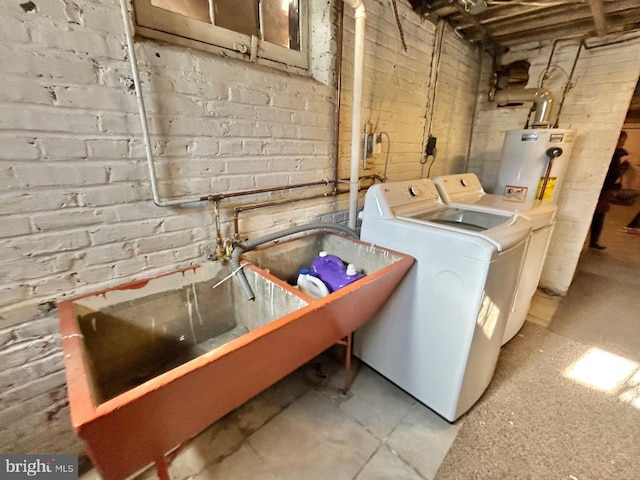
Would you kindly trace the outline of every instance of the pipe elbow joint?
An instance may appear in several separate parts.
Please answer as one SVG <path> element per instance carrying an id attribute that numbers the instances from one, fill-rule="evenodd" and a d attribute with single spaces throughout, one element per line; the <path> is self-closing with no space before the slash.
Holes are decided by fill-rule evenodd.
<path id="1" fill-rule="evenodd" d="M 247 300 L 252 301 L 255 299 L 255 295 L 249 284 L 245 275 L 240 265 L 240 256 L 249 248 L 244 244 L 238 244 L 234 249 L 231 255 L 229 263 L 235 275 L 239 282 L 245 296 Z"/>
<path id="2" fill-rule="evenodd" d="M 525 89 L 510 89 L 500 90 L 495 93 L 495 101 L 498 105 L 503 106 L 513 102 L 541 101 L 552 102 L 553 100 L 553 96 L 551 92 L 544 89 L 527 88 Z"/>
<path id="3" fill-rule="evenodd" d="M 549 90 L 538 88 L 528 88 L 524 89 L 507 89 L 496 92 L 495 97 L 495 101 L 498 106 L 505 106 L 511 103 L 517 103 L 534 102 L 536 106 L 536 113 L 534 121 L 534 125 L 549 125 L 548 120 L 554 100 L 552 94 Z"/>
<path id="4" fill-rule="evenodd" d="M 364 0 L 344 0 L 345 4 L 346 3 L 350 6 L 355 10 L 355 18 L 365 18 L 366 16 L 365 8 L 364 4 Z"/>
<path id="5" fill-rule="evenodd" d="M 532 89 L 536 91 L 535 92 L 534 94 L 536 98 L 538 98 L 541 100 L 549 101 L 553 101 L 553 95 L 549 90 L 541 89 Z"/>

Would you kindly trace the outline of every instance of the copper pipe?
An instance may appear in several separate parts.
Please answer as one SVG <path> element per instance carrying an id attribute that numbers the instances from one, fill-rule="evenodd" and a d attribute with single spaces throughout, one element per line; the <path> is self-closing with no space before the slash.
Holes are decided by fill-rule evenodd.
<path id="1" fill-rule="evenodd" d="M 583 40 L 585 36 L 579 35 L 575 35 L 571 36 L 564 37 L 553 39 L 552 47 L 546 67 L 543 71 L 543 75 L 539 87 L 542 88 L 544 87 L 544 84 L 548 78 L 549 72 L 554 54 L 558 43 L 562 41 L 577 40 Z"/>
<path id="2" fill-rule="evenodd" d="M 348 180 L 343 179 L 339 179 L 334 183 L 336 184 L 333 191 L 315 195 L 292 199 L 283 199 L 238 206 L 234 208 L 233 220 L 234 228 L 234 239 L 239 239 L 239 216 L 241 212 L 263 208 L 281 205 L 286 203 L 332 197 L 340 194 L 349 193 L 349 190 L 341 191 L 337 190 L 337 183 L 348 183 Z M 382 179 L 378 174 L 373 174 L 360 177 L 360 180 L 368 179 L 382 183 Z M 370 187 L 358 187 L 359 192 Z"/>
<path id="3" fill-rule="evenodd" d="M 291 200 L 292 199 L 274 201 L 240 206 L 234 208 L 233 222 L 234 224 L 234 233 L 233 238 L 238 241 L 239 237 L 239 214 L 244 211 L 252 210 L 261 208 L 265 208 L 295 201 L 309 200 L 328 197 L 337 195 L 339 193 L 348 193 L 348 191 L 344 192 L 338 192 L 334 190 L 334 191 Z"/>
<path id="4" fill-rule="evenodd" d="M 553 125 L 554 128 L 558 128 L 559 124 L 559 119 L 562 112 L 565 100 L 568 93 L 574 86 L 572 82 L 573 76 L 582 50 L 586 45 L 586 40 L 584 37 L 580 42 L 579 47 L 577 51 L 568 80 L 563 89 L 563 92 L 556 117 L 555 123 Z"/>
<path id="5" fill-rule="evenodd" d="M 325 180 L 300 184 L 289 185 L 252 190 L 218 194 L 204 196 L 199 199 L 202 201 L 207 201 L 214 202 L 228 198 L 257 194 L 281 191 L 303 188 L 341 183 L 349 183 L 348 179 L 327 180 Z M 382 184 L 382 177 L 376 174 L 372 174 L 359 177 L 360 180 L 367 179 L 374 179 L 380 181 Z"/>
<path id="6" fill-rule="evenodd" d="M 202 201 L 206 201 L 215 202 L 223 199 L 256 194 L 267 193 L 286 190 L 309 187 L 313 186 L 328 185 L 335 182 L 330 180 L 325 180 L 321 181 L 311 182 L 302 184 L 286 185 L 278 187 L 274 187 L 245 191 L 241 191 L 228 193 L 224 193 L 204 196 L 199 199 Z"/>

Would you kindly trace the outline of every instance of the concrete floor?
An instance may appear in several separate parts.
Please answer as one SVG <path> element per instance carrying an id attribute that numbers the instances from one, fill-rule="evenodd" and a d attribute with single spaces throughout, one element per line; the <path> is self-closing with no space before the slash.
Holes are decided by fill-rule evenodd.
<path id="1" fill-rule="evenodd" d="M 348 394 L 341 393 L 344 382 L 343 347 L 337 346 L 299 369 L 207 429 L 186 445 L 169 466 L 172 480 L 191 479 L 272 479 L 313 480 L 433 479 L 462 423 L 451 425 L 407 394 L 355 359 L 351 369 L 355 379 Z M 154 467 L 134 477 L 139 480 L 154 479 L 158 476 Z M 82 480 L 100 479 L 94 470 L 81 476 Z"/>
<path id="2" fill-rule="evenodd" d="M 341 390 L 344 380 L 344 370 L 342 364 L 343 347 L 337 346 L 290 375 L 210 427 L 186 445 L 171 463 L 170 472 L 172 480 L 193 479 L 298 479 L 312 480 L 433 479 L 464 421 L 464 416 L 453 426 L 407 394 L 355 359 L 352 368 L 354 379 L 351 390 L 345 395 Z M 528 320 L 544 326 L 548 325 L 561 299 L 540 294 L 534 299 Z M 610 242 L 611 248 L 602 252 L 589 252 L 584 256 L 578 273 L 589 270 L 589 262 L 607 263 L 607 255 L 614 261 L 619 248 L 640 244 L 640 238 L 626 234 L 622 242 Z M 602 240 L 611 239 L 613 228 L 619 236 L 621 224 L 632 212 L 628 208 L 608 216 Z M 157 478 L 155 469 L 151 468 L 135 477 L 140 480 Z M 81 475 L 82 480 L 98 478 L 94 471 Z"/>
<path id="3" fill-rule="evenodd" d="M 432 479 L 462 423 L 451 425 L 424 406 L 367 367 L 357 363 L 352 367 L 355 378 L 351 389 L 346 395 L 342 393 L 344 368 L 339 360 L 340 346 L 335 351 L 326 353 L 276 384 L 199 435 L 174 460 L 170 468 L 171 479 L 316 479 L 320 480 L 357 479 Z M 142 479 L 157 478 L 154 468 L 138 477 Z"/>

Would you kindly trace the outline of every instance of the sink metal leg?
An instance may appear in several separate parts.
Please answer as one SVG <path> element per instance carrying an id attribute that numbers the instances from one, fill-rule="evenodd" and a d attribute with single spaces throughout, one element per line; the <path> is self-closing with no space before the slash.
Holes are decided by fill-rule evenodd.
<path id="1" fill-rule="evenodd" d="M 351 386 L 352 379 L 351 374 L 351 364 L 352 346 L 352 342 L 353 334 L 351 333 L 343 339 L 341 343 L 342 343 L 346 346 L 345 361 L 345 382 L 343 390 L 345 394 L 350 390 Z"/>
<path id="2" fill-rule="evenodd" d="M 186 446 L 188 442 L 184 442 L 175 449 L 166 455 L 157 458 L 154 463 L 155 463 L 157 474 L 159 480 L 170 480 L 169 467 L 178 455 Z"/>
<path id="3" fill-rule="evenodd" d="M 156 458 L 155 463 L 157 474 L 159 480 L 170 480 L 170 477 L 168 468 L 168 464 L 164 456 Z"/>

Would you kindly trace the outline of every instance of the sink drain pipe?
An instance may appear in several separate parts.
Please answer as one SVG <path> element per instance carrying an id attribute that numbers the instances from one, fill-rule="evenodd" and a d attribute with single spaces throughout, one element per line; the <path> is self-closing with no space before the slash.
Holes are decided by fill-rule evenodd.
<path id="1" fill-rule="evenodd" d="M 350 228 L 340 224 L 328 223 L 310 223 L 312 224 L 301 225 L 293 227 L 261 237 L 251 241 L 238 243 L 235 247 L 231 255 L 230 262 L 231 269 L 235 274 L 248 301 L 249 300 L 255 300 L 255 295 L 250 286 L 243 271 L 240 267 L 240 256 L 244 253 L 258 247 L 275 241 L 290 235 L 316 229 L 331 230 L 343 233 L 356 239 L 359 239 L 357 232 Z"/>

